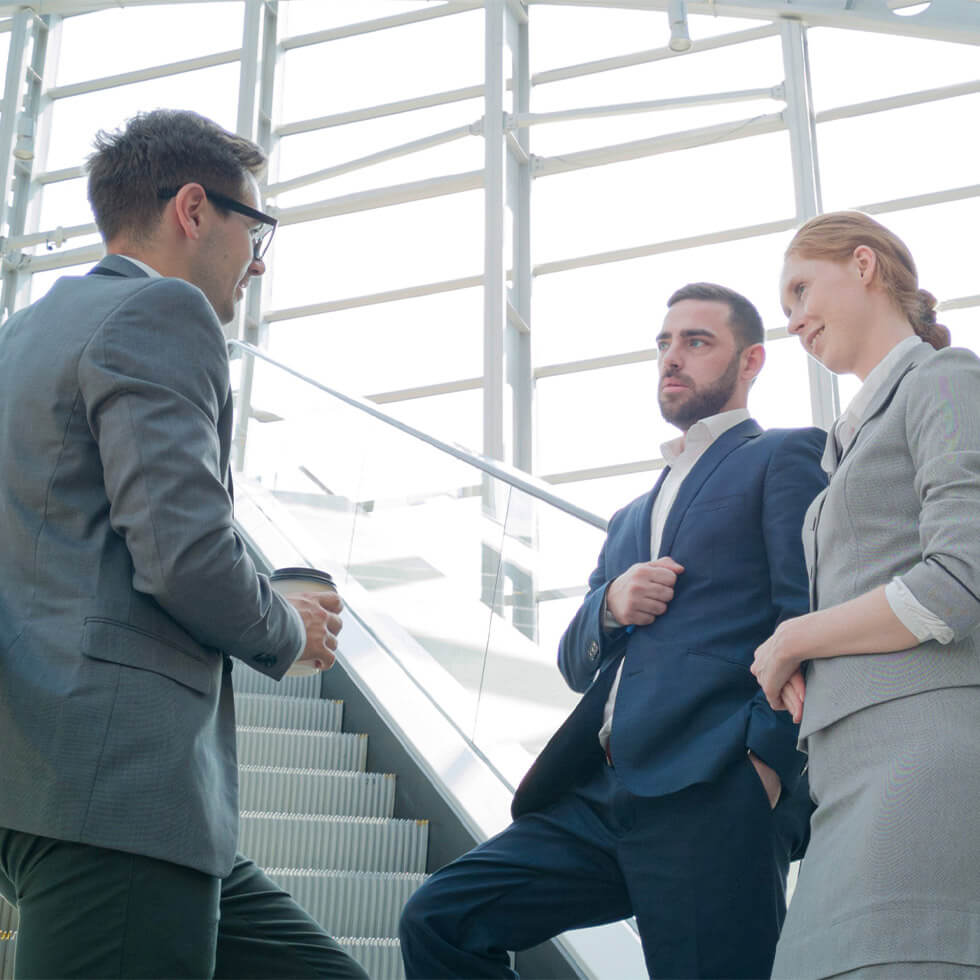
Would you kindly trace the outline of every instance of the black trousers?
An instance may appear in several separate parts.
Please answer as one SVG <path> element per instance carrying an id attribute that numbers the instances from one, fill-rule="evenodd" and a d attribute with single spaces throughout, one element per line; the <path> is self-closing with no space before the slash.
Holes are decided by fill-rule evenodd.
<path id="1" fill-rule="evenodd" d="M 744 755 L 717 779 L 662 798 L 637 798 L 622 786 L 611 767 L 598 768 L 590 780 L 541 811 L 523 815 L 501 833 L 434 874 L 408 901 L 401 920 L 401 948 L 408 978 L 514 978 L 507 951 L 528 949 L 568 929 L 604 924 L 635 914 L 651 978 L 768 978 L 785 909 L 785 879 L 789 857 L 775 830 L 775 814 L 752 764 Z"/>
<path id="2" fill-rule="evenodd" d="M 367 974 L 284 892 L 251 861 L 239 854 L 229 877 L 221 879 L 165 861 L 82 844 L 56 840 L 0 828 L 0 895 L 20 909 L 14 976 L 19 980 L 45 980 L 74 978 L 182 978 L 202 980 L 209 978 L 346 978 L 366 980 Z"/>

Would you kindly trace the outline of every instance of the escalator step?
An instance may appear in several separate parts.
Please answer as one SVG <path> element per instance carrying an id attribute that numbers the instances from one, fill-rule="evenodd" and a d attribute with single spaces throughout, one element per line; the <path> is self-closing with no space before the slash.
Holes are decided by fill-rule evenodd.
<path id="1" fill-rule="evenodd" d="M 336 940 L 341 947 L 359 963 L 373 980 L 404 980 L 405 975 L 400 950 L 400 945 L 398 939 L 378 938 L 359 938 L 343 937 Z"/>
<path id="2" fill-rule="evenodd" d="M 334 771 L 243 765 L 239 767 L 240 806 L 242 810 L 264 812 L 285 812 L 299 814 L 327 814 L 343 816 L 391 817 L 394 809 L 396 777 L 392 774 Z"/>
<path id="3" fill-rule="evenodd" d="M 266 873 L 287 892 L 332 935 L 397 938 L 400 914 L 407 900 L 426 878 L 425 874 L 407 873 L 316 871 L 301 869 L 266 869 Z"/>
<path id="4" fill-rule="evenodd" d="M 241 765 L 276 766 L 289 768 L 327 770 L 365 770 L 367 754 L 367 735 L 244 726 L 237 730 L 238 758 Z"/>
<path id="5" fill-rule="evenodd" d="M 236 718 L 239 726 L 321 731 L 340 731 L 342 726 L 343 701 L 258 694 L 242 694 L 235 697 Z"/>
<path id="6" fill-rule="evenodd" d="M 329 870 L 407 872 L 421 873 L 425 870 L 428 829 L 428 821 L 355 817 L 343 817 L 244 812 L 241 819 L 240 849 L 262 867 L 284 867 Z"/>
<path id="7" fill-rule="evenodd" d="M 281 681 L 276 681 L 242 664 L 236 664 L 232 674 L 233 686 L 236 694 L 255 693 L 318 699 L 321 691 L 321 676 L 317 674 L 300 677 L 284 677 Z"/>

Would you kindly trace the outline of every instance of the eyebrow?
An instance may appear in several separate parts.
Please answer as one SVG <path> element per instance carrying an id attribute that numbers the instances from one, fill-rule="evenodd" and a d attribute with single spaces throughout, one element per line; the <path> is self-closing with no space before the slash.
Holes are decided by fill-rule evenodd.
<path id="1" fill-rule="evenodd" d="M 684 339 L 699 338 L 716 339 L 716 335 L 713 331 L 703 328 L 690 328 L 679 331 L 679 336 Z M 669 338 L 673 335 L 668 331 L 661 331 L 655 338 L 656 342 Z"/>

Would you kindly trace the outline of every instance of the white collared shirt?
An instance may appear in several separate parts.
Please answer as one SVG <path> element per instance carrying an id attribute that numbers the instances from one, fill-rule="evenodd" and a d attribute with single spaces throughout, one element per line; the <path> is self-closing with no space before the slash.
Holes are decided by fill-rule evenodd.
<path id="1" fill-rule="evenodd" d="M 846 451 L 861 425 L 865 421 L 868 407 L 896 365 L 909 353 L 923 342 L 917 335 L 906 338 L 893 347 L 871 371 L 845 411 L 835 423 L 835 433 L 841 454 Z M 944 645 L 953 639 L 953 632 L 946 623 L 921 604 L 900 578 L 896 577 L 886 586 L 885 596 L 894 614 L 920 643 L 933 638 Z"/>
<path id="2" fill-rule="evenodd" d="M 661 451 L 669 469 L 654 500 L 651 516 L 651 561 L 659 554 L 664 527 L 683 481 L 713 442 L 730 429 L 750 418 L 749 412 L 743 408 L 728 411 L 700 420 L 690 427 L 686 434 L 662 444 Z M 604 708 L 603 723 L 598 735 L 603 751 L 607 750 L 612 724 L 615 702 L 625 662 L 621 662 Z M 603 627 L 612 629 L 622 626 L 607 611 L 603 602 Z"/>
<path id="3" fill-rule="evenodd" d="M 144 262 L 131 256 L 120 253 L 112 253 L 135 265 L 146 273 L 150 278 L 162 278 L 162 274 Z"/>

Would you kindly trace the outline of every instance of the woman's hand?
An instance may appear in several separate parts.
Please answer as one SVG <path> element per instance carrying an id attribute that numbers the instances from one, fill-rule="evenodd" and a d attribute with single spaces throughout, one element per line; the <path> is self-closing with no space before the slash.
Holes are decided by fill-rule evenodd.
<path id="1" fill-rule="evenodd" d="M 802 718 L 803 708 L 805 697 L 805 682 L 801 671 L 799 667 L 780 691 L 781 707 L 775 710 L 789 710 L 794 724 L 799 724 Z"/>
<path id="2" fill-rule="evenodd" d="M 805 695 L 805 685 L 799 665 L 807 658 L 802 642 L 807 633 L 805 622 L 810 616 L 803 616 L 782 623 L 770 638 L 757 648 L 751 670 L 762 688 L 771 707 L 775 710 L 785 710 L 791 713 L 795 723 L 800 721 Z"/>

